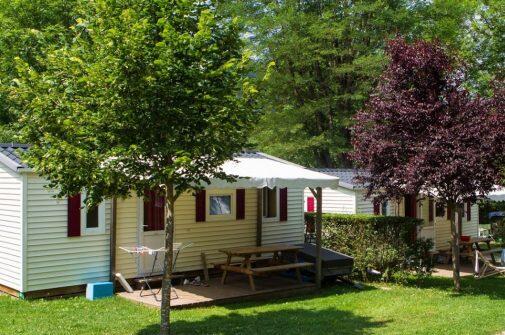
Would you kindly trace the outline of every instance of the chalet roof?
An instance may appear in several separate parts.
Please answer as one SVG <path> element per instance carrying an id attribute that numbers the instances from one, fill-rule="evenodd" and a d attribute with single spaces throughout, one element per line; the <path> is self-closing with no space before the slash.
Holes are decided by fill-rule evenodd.
<path id="1" fill-rule="evenodd" d="M 224 163 L 222 167 L 224 172 L 238 177 L 236 181 L 231 186 L 240 187 L 253 187 L 258 188 L 267 187 L 271 188 L 276 187 L 284 188 L 284 187 L 305 189 L 307 187 L 327 187 L 336 188 L 339 183 L 338 177 L 332 176 L 309 169 L 297 164 L 257 151 L 250 151 L 237 154 L 234 159 Z M 230 184 L 222 180 L 212 180 L 212 183 L 206 187 L 213 188 L 221 188 L 230 187 Z"/>
<path id="2" fill-rule="evenodd" d="M 246 151 L 236 154 L 233 160 L 225 162 L 222 167 L 225 172 L 230 175 L 238 176 L 237 182 L 231 184 L 222 180 L 213 180 L 211 185 L 207 185 L 208 188 L 245 187 L 294 187 L 302 189 L 306 187 L 338 187 L 338 181 L 337 177 L 313 171 L 302 166 L 256 151 Z M 28 167 L 21 159 L 20 154 L 28 149 L 29 145 L 14 143 L 0 143 L 0 161 L 13 170 L 17 172 Z"/>
<path id="3" fill-rule="evenodd" d="M 21 169 L 28 168 L 28 166 L 21 161 L 20 154 L 28 150 L 29 146 L 25 144 L 13 143 L 0 143 L 0 162 L 4 163 L 6 166 L 15 171 L 19 171 Z"/>
<path id="4" fill-rule="evenodd" d="M 330 176 L 337 177 L 339 178 L 339 185 L 345 188 L 352 189 L 364 189 L 365 185 L 357 183 L 354 178 L 359 174 L 367 174 L 364 170 L 353 169 L 335 168 L 313 168 L 312 170 L 317 172 L 326 174 Z"/>

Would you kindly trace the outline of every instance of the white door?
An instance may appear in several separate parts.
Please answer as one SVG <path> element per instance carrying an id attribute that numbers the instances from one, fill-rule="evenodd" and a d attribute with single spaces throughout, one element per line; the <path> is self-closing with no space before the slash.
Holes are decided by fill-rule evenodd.
<path id="1" fill-rule="evenodd" d="M 138 227 L 139 245 L 147 247 L 151 249 L 158 249 L 164 247 L 164 235 L 163 224 L 158 222 L 157 225 L 148 219 L 144 220 L 144 211 L 145 207 L 143 199 L 138 199 Z M 163 273 L 164 253 L 162 252 L 151 254 L 141 254 L 138 266 L 138 272 L 142 275 L 159 274 Z M 150 218 L 154 218 L 152 214 Z"/>

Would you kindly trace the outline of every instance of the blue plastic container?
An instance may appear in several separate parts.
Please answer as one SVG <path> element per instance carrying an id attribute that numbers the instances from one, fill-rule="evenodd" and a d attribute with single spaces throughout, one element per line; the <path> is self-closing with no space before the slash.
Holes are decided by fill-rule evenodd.
<path id="1" fill-rule="evenodd" d="M 101 282 L 97 283 L 89 283 L 87 284 L 86 293 L 86 298 L 89 300 L 94 300 L 102 298 L 109 297 L 113 295 L 113 286 L 112 282 Z"/>

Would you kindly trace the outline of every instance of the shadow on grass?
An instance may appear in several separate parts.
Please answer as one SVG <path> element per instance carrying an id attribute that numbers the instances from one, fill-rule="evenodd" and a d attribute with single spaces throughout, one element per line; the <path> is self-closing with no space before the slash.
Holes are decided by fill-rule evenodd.
<path id="1" fill-rule="evenodd" d="M 330 308 L 318 310 L 298 309 L 280 309 L 273 311 L 260 311 L 247 314 L 240 314 L 235 312 L 225 315 L 213 315 L 199 321 L 183 320 L 172 321 L 172 334 L 179 335 L 211 334 L 230 335 L 240 334 L 247 335 L 260 335 L 279 334 L 283 335 L 298 334 L 346 334 L 350 335 L 365 334 L 372 328 L 382 327 L 388 322 L 374 322 L 368 317 L 354 315 L 353 313 Z M 159 334 L 159 324 L 153 324 L 137 332 L 137 335 Z"/>
<path id="2" fill-rule="evenodd" d="M 376 290 L 376 287 L 369 285 L 363 285 L 362 289 L 357 289 L 347 284 L 334 284 L 322 288 L 321 290 L 311 293 L 307 293 L 281 298 L 267 298 L 260 300 L 254 300 L 241 302 L 225 303 L 222 304 L 218 303 L 215 305 L 224 307 L 229 310 L 237 310 L 245 308 L 265 306 L 265 305 L 295 302 L 303 303 L 304 300 L 311 300 L 320 298 L 324 298 L 341 294 L 358 293 L 371 290 Z"/>
<path id="3" fill-rule="evenodd" d="M 453 283 L 452 278 L 448 278 L 432 276 L 418 281 L 413 280 L 404 285 L 407 286 L 422 288 L 438 289 L 442 291 L 453 293 L 453 296 L 486 296 L 492 299 L 505 299 L 505 277 L 491 277 L 478 280 L 472 277 L 465 277 L 461 279 L 461 286 L 462 288 L 461 292 L 453 292 Z"/>

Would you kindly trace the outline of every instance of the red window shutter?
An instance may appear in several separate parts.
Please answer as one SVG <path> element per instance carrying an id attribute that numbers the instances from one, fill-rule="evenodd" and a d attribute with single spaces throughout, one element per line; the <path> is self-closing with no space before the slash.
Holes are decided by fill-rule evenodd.
<path id="1" fill-rule="evenodd" d="M 67 222 L 67 237 L 77 237 L 81 235 L 81 195 L 77 194 L 68 198 L 67 211 L 68 215 Z"/>
<path id="2" fill-rule="evenodd" d="M 196 217 L 196 222 L 205 222 L 206 218 L 206 192 L 205 190 L 201 190 L 196 192 L 195 198 L 195 202 L 196 206 L 195 205 Z"/>
<path id="3" fill-rule="evenodd" d="M 428 203 L 429 209 L 429 222 L 435 221 L 434 220 L 434 200 L 430 198 L 429 201 L 429 205 Z"/>
<path id="4" fill-rule="evenodd" d="M 313 197 L 307 197 L 307 212 L 314 212 L 315 210 L 315 198 Z"/>
<path id="5" fill-rule="evenodd" d="M 237 189 L 236 192 L 236 219 L 239 220 L 245 219 L 245 189 Z"/>
<path id="6" fill-rule="evenodd" d="M 282 221 L 287 221 L 288 215 L 288 197 L 287 188 L 281 188 L 280 190 L 279 188 L 280 203 L 279 205 L 280 209 L 279 220 Z"/>
<path id="7" fill-rule="evenodd" d="M 417 195 L 413 194 L 415 195 L 411 195 L 411 205 L 412 207 L 411 211 L 412 215 L 411 217 L 413 218 L 417 218 L 417 205 L 418 207 L 417 199 Z"/>
<path id="8" fill-rule="evenodd" d="M 374 215 L 380 215 L 380 202 L 376 200 L 374 200 L 373 203 L 373 211 Z"/>
<path id="9" fill-rule="evenodd" d="M 466 210 L 467 221 L 471 221 L 471 203 L 469 202 L 467 202 L 466 207 L 467 207 Z"/>

